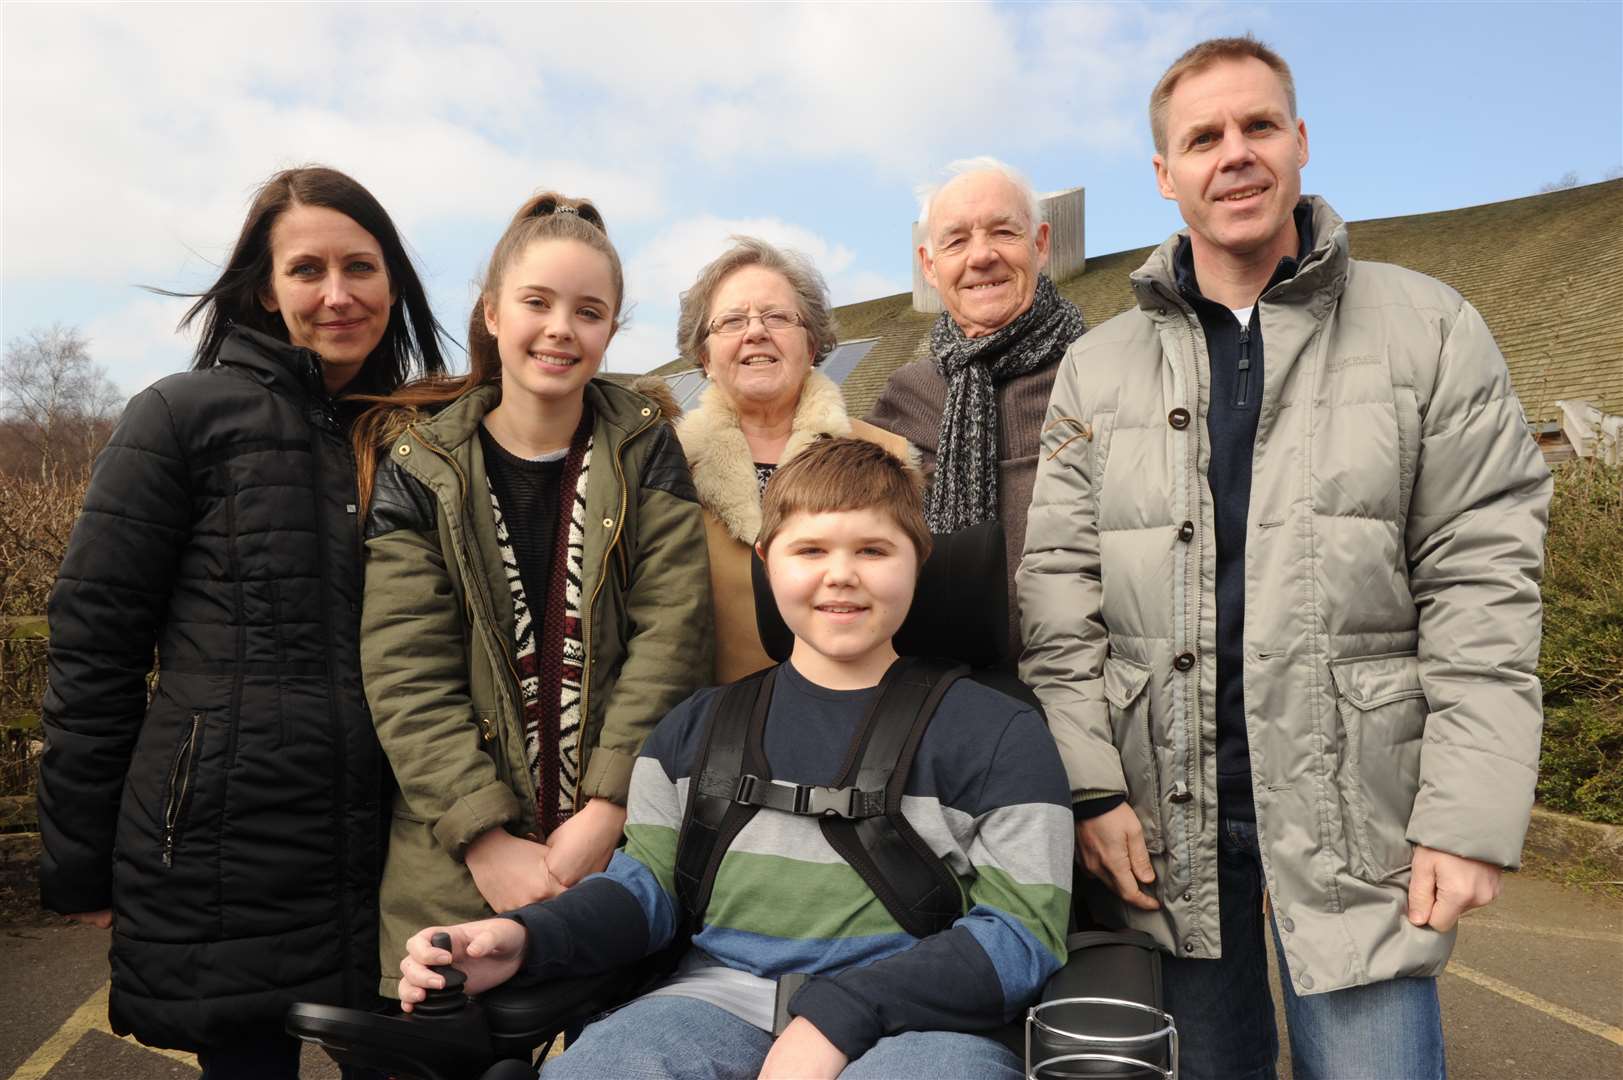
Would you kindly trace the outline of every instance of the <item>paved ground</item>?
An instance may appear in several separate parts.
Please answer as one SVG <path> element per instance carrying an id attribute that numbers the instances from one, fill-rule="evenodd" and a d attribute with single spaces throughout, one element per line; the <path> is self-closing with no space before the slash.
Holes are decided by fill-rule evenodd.
<path id="1" fill-rule="evenodd" d="M 1499 903 L 1464 920 L 1454 961 L 1440 985 L 1453 1080 L 1550 1080 L 1554 1078 L 1623 1077 L 1623 902 L 1537 879 L 1513 874 Z M 0 1076 L 18 1080 L 161 1080 L 196 1077 L 195 1061 L 184 1055 L 166 1055 L 111 1036 L 106 1027 L 106 933 L 80 927 L 53 925 L 0 929 L 0 942 L 9 954 L 0 975 L 6 982 L 0 1009 Z M 328 1080 L 338 1071 L 316 1051 L 307 1050 L 305 1077 Z M 1288 1059 L 1282 1063 L 1281 1077 L 1289 1077 Z"/>

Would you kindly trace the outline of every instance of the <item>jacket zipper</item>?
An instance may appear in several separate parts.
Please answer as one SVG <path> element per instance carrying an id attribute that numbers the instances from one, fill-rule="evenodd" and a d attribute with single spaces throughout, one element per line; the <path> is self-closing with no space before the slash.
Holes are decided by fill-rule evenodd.
<path id="1" fill-rule="evenodd" d="M 483 613 L 484 624 L 494 635 L 494 628 L 500 625 L 495 616 L 493 602 L 487 594 L 485 578 L 468 563 L 465 549 L 456 552 L 464 577 L 471 582 L 471 587 L 464 590 L 464 595 L 471 598 L 476 593 L 482 612 L 469 612 L 471 623 L 476 623 L 476 615 Z M 464 528 L 468 537 L 474 535 L 470 509 L 468 503 L 471 493 L 466 475 L 452 456 L 413 430 L 409 433 L 420 445 L 445 461 L 456 476 L 462 495 L 459 509 L 464 519 Z M 510 643 L 499 642 L 495 650 L 503 659 L 505 668 L 511 679 L 509 688 L 517 715 L 523 717 L 523 701 L 522 684 L 512 657 Z M 530 802 L 533 813 L 535 800 L 533 792 Z"/>
<path id="2" fill-rule="evenodd" d="M 1236 408 L 1245 408 L 1248 404 L 1248 394 L 1251 363 L 1249 326 L 1241 326 L 1239 336 L 1240 355 L 1237 368 L 1238 372 L 1237 395 L 1234 403 Z"/>
<path id="3" fill-rule="evenodd" d="M 174 847 L 179 820 L 190 786 L 196 749 L 204 716 L 202 711 L 194 711 L 191 716 L 190 726 L 171 767 L 167 782 L 167 793 L 163 813 L 162 860 L 165 867 L 172 867 Z"/>
<path id="4" fill-rule="evenodd" d="M 337 669 L 329 655 L 327 678 L 327 696 L 330 724 L 334 734 L 333 789 L 337 796 L 334 802 L 333 819 L 335 859 L 341 896 L 348 891 L 349 864 L 348 835 L 343 819 L 348 807 L 348 736 L 337 698 Z M 330 563 L 328 517 L 323 504 L 326 496 L 326 439 L 329 433 L 337 433 L 346 451 L 348 473 L 354 475 L 354 463 L 347 453 L 347 440 L 329 402 L 317 401 L 306 415 L 310 425 L 312 467 L 314 482 L 316 536 L 320 582 L 329 581 Z M 330 654 L 334 644 L 331 597 L 324 594 L 321 600 L 323 646 Z M 350 941 L 350 900 L 343 896 L 337 907 L 339 940 Z M 352 979 L 350 968 L 346 963 L 344 978 L 347 993 Z M 312 364 L 319 374 L 320 362 L 312 353 Z"/>
<path id="5" fill-rule="evenodd" d="M 581 745 L 583 749 L 588 745 L 589 702 L 592 646 L 591 625 L 592 614 L 609 570 L 608 562 L 622 534 L 625 515 L 629 504 L 629 495 L 621 459 L 626 447 L 638 436 L 658 422 L 658 413 L 653 418 L 629 434 L 619 445 L 611 456 L 619 483 L 620 495 L 620 508 L 616 520 L 614 533 L 605 549 L 598 579 L 591 596 L 582 613 L 582 640 L 584 657 L 582 671 L 581 696 Z M 581 807 L 581 791 L 586 763 L 583 755 L 577 762 L 577 775 L 572 798 L 573 812 L 578 813 Z"/>

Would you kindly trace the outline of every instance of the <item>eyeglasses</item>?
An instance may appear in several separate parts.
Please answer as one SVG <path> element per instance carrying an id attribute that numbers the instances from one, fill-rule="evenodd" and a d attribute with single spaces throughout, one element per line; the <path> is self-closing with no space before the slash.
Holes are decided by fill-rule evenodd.
<path id="1" fill-rule="evenodd" d="M 708 324 L 709 335 L 727 337 L 743 334 L 752 320 L 759 319 L 767 332 L 779 332 L 804 325 L 804 321 L 798 313 L 782 310 L 771 310 L 758 314 L 748 314 L 740 312 L 731 312 L 718 316 Z"/>

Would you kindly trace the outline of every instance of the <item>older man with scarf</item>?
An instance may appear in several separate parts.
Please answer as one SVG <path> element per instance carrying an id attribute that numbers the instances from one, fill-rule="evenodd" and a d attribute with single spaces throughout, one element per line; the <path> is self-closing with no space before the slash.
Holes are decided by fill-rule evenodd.
<path id="1" fill-rule="evenodd" d="M 1049 258 L 1050 238 L 1036 194 L 1022 174 L 990 156 L 951 163 L 947 181 L 923 193 L 920 222 L 925 240 L 916 253 L 926 279 L 938 290 L 945 308 L 929 336 L 931 355 L 898 368 L 867 421 L 906 438 L 917 450 L 929 483 L 925 512 L 932 532 L 948 532 L 994 518 L 1002 520 L 1007 548 L 1010 618 L 1008 661 L 1011 671 L 1020 654 L 1019 613 L 1012 580 L 1024 545 L 1027 511 L 1035 478 L 1040 432 L 1060 359 L 1086 328 L 1081 310 L 1063 297 L 1042 272 Z"/>

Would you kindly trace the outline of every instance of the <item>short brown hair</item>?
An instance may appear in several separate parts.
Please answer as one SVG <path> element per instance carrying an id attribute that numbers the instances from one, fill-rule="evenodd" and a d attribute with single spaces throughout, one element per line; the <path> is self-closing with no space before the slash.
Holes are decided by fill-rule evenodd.
<path id="1" fill-rule="evenodd" d="M 1297 119 L 1297 103 L 1293 77 L 1289 66 L 1278 53 L 1248 34 L 1244 36 L 1214 38 L 1202 42 L 1189 49 L 1166 70 L 1152 91 L 1149 106 L 1150 123 L 1156 151 L 1164 155 L 1167 149 L 1166 120 L 1170 99 L 1178 82 L 1186 75 L 1202 71 L 1219 61 L 1230 60 L 1256 59 L 1267 65 L 1279 78 L 1286 95 L 1292 120 Z"/>
<path id="2" fill-rule="evenodd" d="M 917 471 L 877 444 L 856 438 L 828 438 L 817 441 L 776 470 L 768 484 L 762 501 L 762 524 L 757 542 L 764 553 L 790 516 L 797 513 L 815 514 L 877 509 L 889 514 L 915 547 L 921 565 L 932 550 L 932 539 L 923 511 L 922 481 Z"/>
<path id="3" fill-rule="evenodd" d="M 709 331 L 710 305 L 722 282 L 734 272 L 749 266 L 758 266 L 782 275 L 795 293 L 800 316 L 810 341 L 813 366 L 820 365 L 838 343 L 838 332 L 825 279 L 806 256 L 753 237 L 735 236 L 731 248 L 701 269 L 693 285 L 681 294 L 677 338 L 677 346 L 681 357 L 700 369 L 705 368 L 705 344 Z"/>

